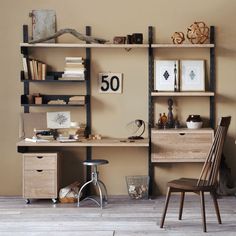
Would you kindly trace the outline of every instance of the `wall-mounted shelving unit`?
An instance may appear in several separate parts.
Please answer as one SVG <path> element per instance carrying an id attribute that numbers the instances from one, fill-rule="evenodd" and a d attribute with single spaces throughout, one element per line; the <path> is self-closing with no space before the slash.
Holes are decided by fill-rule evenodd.
<path id="1" fill-rule="evenodd" d="M 165 163 L 188 162 L 204 162 L 204 156 L 210 146 L 214 136 L 215 116 L 215 30 L 214 25 L 210 27 L 210 44 L 173 44 L 153 43 L 153 27 L 149 26 L 149 31 L 149 135 L 150 139 L 149 146 L 149 173 L 151 181 L 153 180 L 154 172 L 154 163 Z M 209 91 L 199 92 L 164 92 L 154 91 L 154 52 L 156 49 L 158 55 L 158 49 L 168 50 L 177 49 L 186 49 L 193 50 L 204 49 L 209 50 L 210 72 L 209 85 Z M 173 98 L 184 97 L 208 97 L 210 102 L 209 109 L 209 113 L 210 127 L 206 129 L 193 130 L 185 129 L 173 129 L 159 130 L 155 128 L 154 119 L 155 114 L 154 111 L 154 103 L 157 103 L 159 97 Z M 149 186 L 153 186 L 152 181 Z M 153 191 L 150 188 L 150 193 Z M 191 146 L 191 149 L 187 148 Z M 195 144 L 197 143 L 201 146 Z"/>
<path id="2" fill-rule="evenodd" d="M 182 129 L 178 130 L 156 130 L 154 124 L 154 102 L 158 102 L 159 97 L 205 97 L 209 97 L 210 101 L 210 110 L 209 115 L 210 119 L 210 128 L 200 133 L 203 140 L 208 140 L 207 143 L 213 136 L 213 132 L 215 121 L 215 44 L 214 33 L 215 31 L 213 25 L 210 29 L 210 44 L 183 44 L 179 45 L 171 44 L 161 44 L 153 42 L 153 27 L 149 26 L 148 39 L 148 44 L 78 44 L 56 43 L 48 43 L 28 44 L 28 30 L 26 26 L 24 26 L 24 43 L 20 44 L 22 54 L 27 57 L 29 56 L 29 51 L 33 48 L 56 48 L 60 49 L 65 48 L 84 48 L 86 51 L 86 77 L 84 81 L 70 80 L 71 81 L 61 80 L 46 80 L 42 81 L 38 80 L 25 80 L 21 72 L 21 80 L 24 85 L 24 96 L 29 95 L 29 88 L 31 83 L 82 83 L 86 83 L 86 115 L 87 131 L 89 135 L 91 132 L 91 105 L 90 100 L 91 90 L 90 73 L 91 49 L 93 48 L 110 49 L 108 48 L 126 49 L 126 50 L 135 48 L 147 50 L 148 54 L 148 89 L 149 87 L 148 96 L 148 111 L 149 109 L 148 118 L 149 123 L 148 132 L 148 140 L 137 146 L 143 146 L 148 147 L 148 174 L 150 177 L 150 187 L 149 192 L 151 195 L 152 191 L 154 172 L 154 167 L 153 163 L 154 159 L 158 162 L 195 162 L 204 161 L 201 157 L 194 159 L 183 158 L 181 159 L 175 159 L 162 156 L 162 159 L 158 159 L 158 154 L 153 152 L 153 150 L 158 150 L 154 145 L 160 145 L 160 139 L 159 135 L 169 135 L 174 133 L 176 137 L 179 135 L 183 138 L 183 133 L 190 135 L 193 139 L 188 140 L 199 140 L 199 131 L 195 132 L 187 131 Z M 209 91 L 201 92 L 162 92 L 154 91 L 154 51 L 159 49 L 170 50 L 175 48 L 182 49 L 195 49 L 193 50 L 203 49 L 210 50 L 210 68 Z M 93 143 L 85 143 L 80 145 L 87 147 L 87 158 L 89 159 L 93 156 L 91 147 L 97 145 Z M 41 105 L 29 104 L 23 104 L 25 113 L 29 112 L 29 108 L 32 106 L 39 106 Z M 112 140 L 108 140 L 109 146 L 123 146 L 123 145 Z M 91 36 L 91 28 L 86 26 L 86 34 Z M 21 143 L 19 146 L 24 148 L 25 143 Z M 43 104 L 40 106 L 51 106 L 48 104 Z M 101 146 L 106 146 L 106 144 L 100 143 Z M 89 168 L 87 171 L 87 176 L 89 176 Z M 55 72 L 57 75 L 63 72 Z M 133 145 L 125 144 L 128 146 L 132 146 Z"/>

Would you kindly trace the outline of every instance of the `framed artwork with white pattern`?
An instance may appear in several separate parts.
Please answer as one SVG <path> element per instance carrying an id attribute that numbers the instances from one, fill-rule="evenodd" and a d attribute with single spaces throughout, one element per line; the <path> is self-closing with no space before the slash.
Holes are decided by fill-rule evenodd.
<path id="1" fill-rule="evenodd" d="M 205 91 L 205 61 L 203 60 L 181 60 L 181 74 L 180 87 L 180 91 Z"/>
<path id="2" fill-rule="evenodd" d="M 154 90 L 157 91 L 178 91 L 179 79 L 179 65 L 178 60 L 155 60 L 155 71 L 154 86 Z"/>

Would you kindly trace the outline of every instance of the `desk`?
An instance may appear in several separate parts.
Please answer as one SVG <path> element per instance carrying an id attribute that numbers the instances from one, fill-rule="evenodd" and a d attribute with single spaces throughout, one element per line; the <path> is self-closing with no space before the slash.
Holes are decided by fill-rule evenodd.
<path id="1" fill-rule="evenodd" d="M 61 142 L 57 141 L 45 142 L 27 142 L 24 140 L 18 141 L 17 146 L 18 152 L 22 153 L 27 152 L 27 148 L 30 147 L 148 147 L 149 145 L 149 139 L 134 140 L 109 138 L 103 138 L 105 139 L 97 140 L 87 140 L 87 139 L 77 142 Z"/>

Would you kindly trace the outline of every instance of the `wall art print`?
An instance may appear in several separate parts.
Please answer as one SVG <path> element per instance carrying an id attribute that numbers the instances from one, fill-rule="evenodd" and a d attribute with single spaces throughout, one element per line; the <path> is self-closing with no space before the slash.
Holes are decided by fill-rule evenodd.
<path id="1" fill-rule="evenodd" d="M 180 90 L 183 91 L 205 91 L 205 71 L 204 64 L 205 66 L 204 60 L 181 60 L 181 73 Z"/>
<path id="2" fill-rule="evenodd" d="M 66 128 L 70 128 L 71 119 L 70 116 L 70 112 L 68 111 L 64 112 L 47 112 L 47 128 L 53 129 Z"/>
<path id="3" fill-rule="evenodd" d="M 155 60 L 155 71 L 154 86 L 154 90 L 157 91 L 178 91 L 179 77 L 179 65 L 178 60 Z"/>

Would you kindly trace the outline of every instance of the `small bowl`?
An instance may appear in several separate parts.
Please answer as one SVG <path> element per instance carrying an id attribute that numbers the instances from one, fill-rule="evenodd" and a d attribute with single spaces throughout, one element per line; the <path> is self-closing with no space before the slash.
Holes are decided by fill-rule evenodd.
<path id="1" fill-rule="evenodd" d="M 189 121 L 190 122 L 186 122 L 187 126 L 187 128 L 192 129 L 198 129 L 202 128 L 203 122 L 201 121 L 197 122 Z"/>

